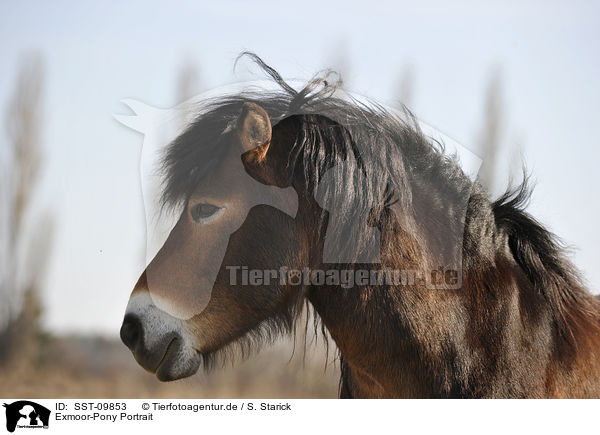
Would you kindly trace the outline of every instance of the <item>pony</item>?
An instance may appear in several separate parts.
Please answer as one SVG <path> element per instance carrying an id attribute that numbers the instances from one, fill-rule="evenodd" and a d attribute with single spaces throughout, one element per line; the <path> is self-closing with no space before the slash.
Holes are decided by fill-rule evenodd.
<path id="1" fill-rule="evenodd" d="M 312 311 L 316 329 L 336 343 L 341 367 L 340 398 L 492 398 L 600 397 L 600 366 L 599 357 L 600 302 L 586 290 L 558 239 L 523 210 L 530 195 L 528 179 L 493 202 L 480 184 L 466 176 L 455 157 L 446 154 L 444 146 L 424 135 L 408 110 L 403 118 L 378 104 L 340 96 L 341 79 L 330 71 L 316 76 L 298 91 L 253 53 L 247 53 L 270 77 L 279 89 L 215 97 L 182 134 L 169 144 L 162 160 L 162 205 L 180 216 L 164 244 L 141 275 L 131 295 L 119 335 L 140 365 L 163 381 L 184 378 L 237 349 L 252 350 L 282 334 L 294 332 L 303 306 Z"/>

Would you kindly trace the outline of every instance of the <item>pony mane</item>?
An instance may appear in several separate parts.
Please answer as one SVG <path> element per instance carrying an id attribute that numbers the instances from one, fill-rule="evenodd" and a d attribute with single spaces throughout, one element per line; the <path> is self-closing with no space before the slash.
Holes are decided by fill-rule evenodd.
<path id="1" fill-rule="evenodd" d="M 578 271 L 565 255 L 566 248 L 560 240 L 525 211 L 532 192 L 529 186 L 529 177 L 524 175 L 522 184 L 513 189 L 509 189 L 491 205 L 497 227 L 508 235 L 508 245 L 515 260 L 532 284 L 535 292 L 543 296 L 551 309 L 558 331 L 559 336 L 569 344 L 576 347 L 575 337 L 581 333 L 589 337 L 600 333 L 600 321 L 597 316 L 600 310 L 599 300 L 585 289 Z"/>
<path id="2" fill-rule="evenodd" d="M 330 186 L 322 200 L 335 204 L 337 222 L 329 222 L 331 228 L 344 227 L 347 220 L 373 208 L 383 210 L 395 204 L 402 210 L 410 211 L 413 204 L 413 186 L 418 185 L 425 189 L 432 185 L 440 187 L 440 197 L 461 198 L 465 211 L 472 182 L 461 169 L 454 156 L 446 156 L 443 145 L 423 134 L 414 116 L 404 107 L 401 116 L 372 101 L 363 102 L 347 95 L 343 98 L 337 94 L 342 84 L 341 78 L 332 71 L 326 71 L 312 78 L 303 89 L 297 91 L 284 81 L 277 72 L 252 53 L 242 53 L 254 60 L 279 87 L 277 91 L 249 92 L 212 99 L 203 105 L 204 110 L 186 130 L 167 147 L 161 167 L 163 177 L 162 208 L 174 208 L 185 202 L 194 187 L 217 166 L 226 154 L 232 128 L 246 102 L 258 104 L 267 112 L 273 125 L 285 119 L 298 118 L 300 124 L 287 166 L 293 170 L 303 171 L 307 192 L 315 194 L 324 174 L 335 165 L 342 165 L 336 184 Z M 362 228 L 356 228 L 354 236 L 358 243 L 352 248 L 348 238 L 341 234 L 332 235 L 335 244 L 343 253 L 351 249 L 358 252 L 367 244 Z M 454 226 L 462 225 L 458 215 L 453 221 Z"/>

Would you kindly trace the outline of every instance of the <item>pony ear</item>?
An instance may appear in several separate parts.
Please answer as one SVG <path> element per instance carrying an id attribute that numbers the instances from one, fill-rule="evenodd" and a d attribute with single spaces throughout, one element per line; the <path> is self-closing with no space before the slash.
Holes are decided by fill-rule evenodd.
<path id="1" fill-rule="evenodd" d="M 252 150 L 259 146 L 267 146 L 271 140 L 271 123 L 268 115 L 264 109 L 255 103 L 245 102 L 242 108 L 242 111 L 237 120 L 237 129 L 243 149 L 246 151 Z"/>
<path id="2" fill-rule="evenodd" d="M 258 181 L 264 184 L 283 188 L 291 186 L 295 163 L 290 157 L 300 125 L 297 114 L 284 119 L 277 123 L 273 128 L 268 142 L 257 146 L 241 155 L 243 164 L 248 174 Z"/>

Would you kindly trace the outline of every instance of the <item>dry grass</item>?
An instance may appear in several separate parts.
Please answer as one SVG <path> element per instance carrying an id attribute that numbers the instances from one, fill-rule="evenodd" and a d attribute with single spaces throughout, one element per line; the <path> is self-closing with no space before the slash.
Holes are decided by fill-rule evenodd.
<path id="1" fill-rule="evenodd" d="M 138 366 L 128 350 L 119 341 L 96 337 L 70 336 L 72 337 L 44 338 L 34 361 L 23 356 L 0 367 L 0 396 L 5 398 L 246 398 L 333 398 L 337 396 L 339 370 L 334 363 L 331 350 L 326 368 L 325 350 L 319 345 L 308 346 L 305 354 L 302 344 L 297 344 L 294 353 L 292 339 L 282 340 L 243 361 L 239 360 L 222 368 L 216 368 L 208 373 L 200 373 L 191 378 L 168 383 L 162 383 Z"/>

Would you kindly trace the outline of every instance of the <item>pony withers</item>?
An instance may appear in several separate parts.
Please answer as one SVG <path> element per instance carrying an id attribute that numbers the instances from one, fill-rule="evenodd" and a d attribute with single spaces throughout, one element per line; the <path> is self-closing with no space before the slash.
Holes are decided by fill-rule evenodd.
<path id="1" fill-rule="evenodd" d="M 312 310 L 319 326 L 336 342 L 341 363 L 340 397 L 599 397 L 600 369 L 597 357 L 600 311 L 598 303 L 584 288 L 553 235 L 522 210 L 529 194 L 526 183 L 491 203 L 479 183 L 472 181 L 440 144 L 426 137 L 410 115 L 402 118 L 377 105 L 338 96 L 339 83 L 328 76 L 315 78 L 298 92 L 256 56 L 250 55 L 280 87 L 277 91 L 254 92 L 211 99 L 196 120 L 168 146 L 162 162 L 164 206 L 181 214 L 168 238 L 142 274 L 132 293 L 120 334 L 138 362 L 164 382 L 189 376 L 233 347 L 252 348 L 292 330 L 303 307 Z"/>

